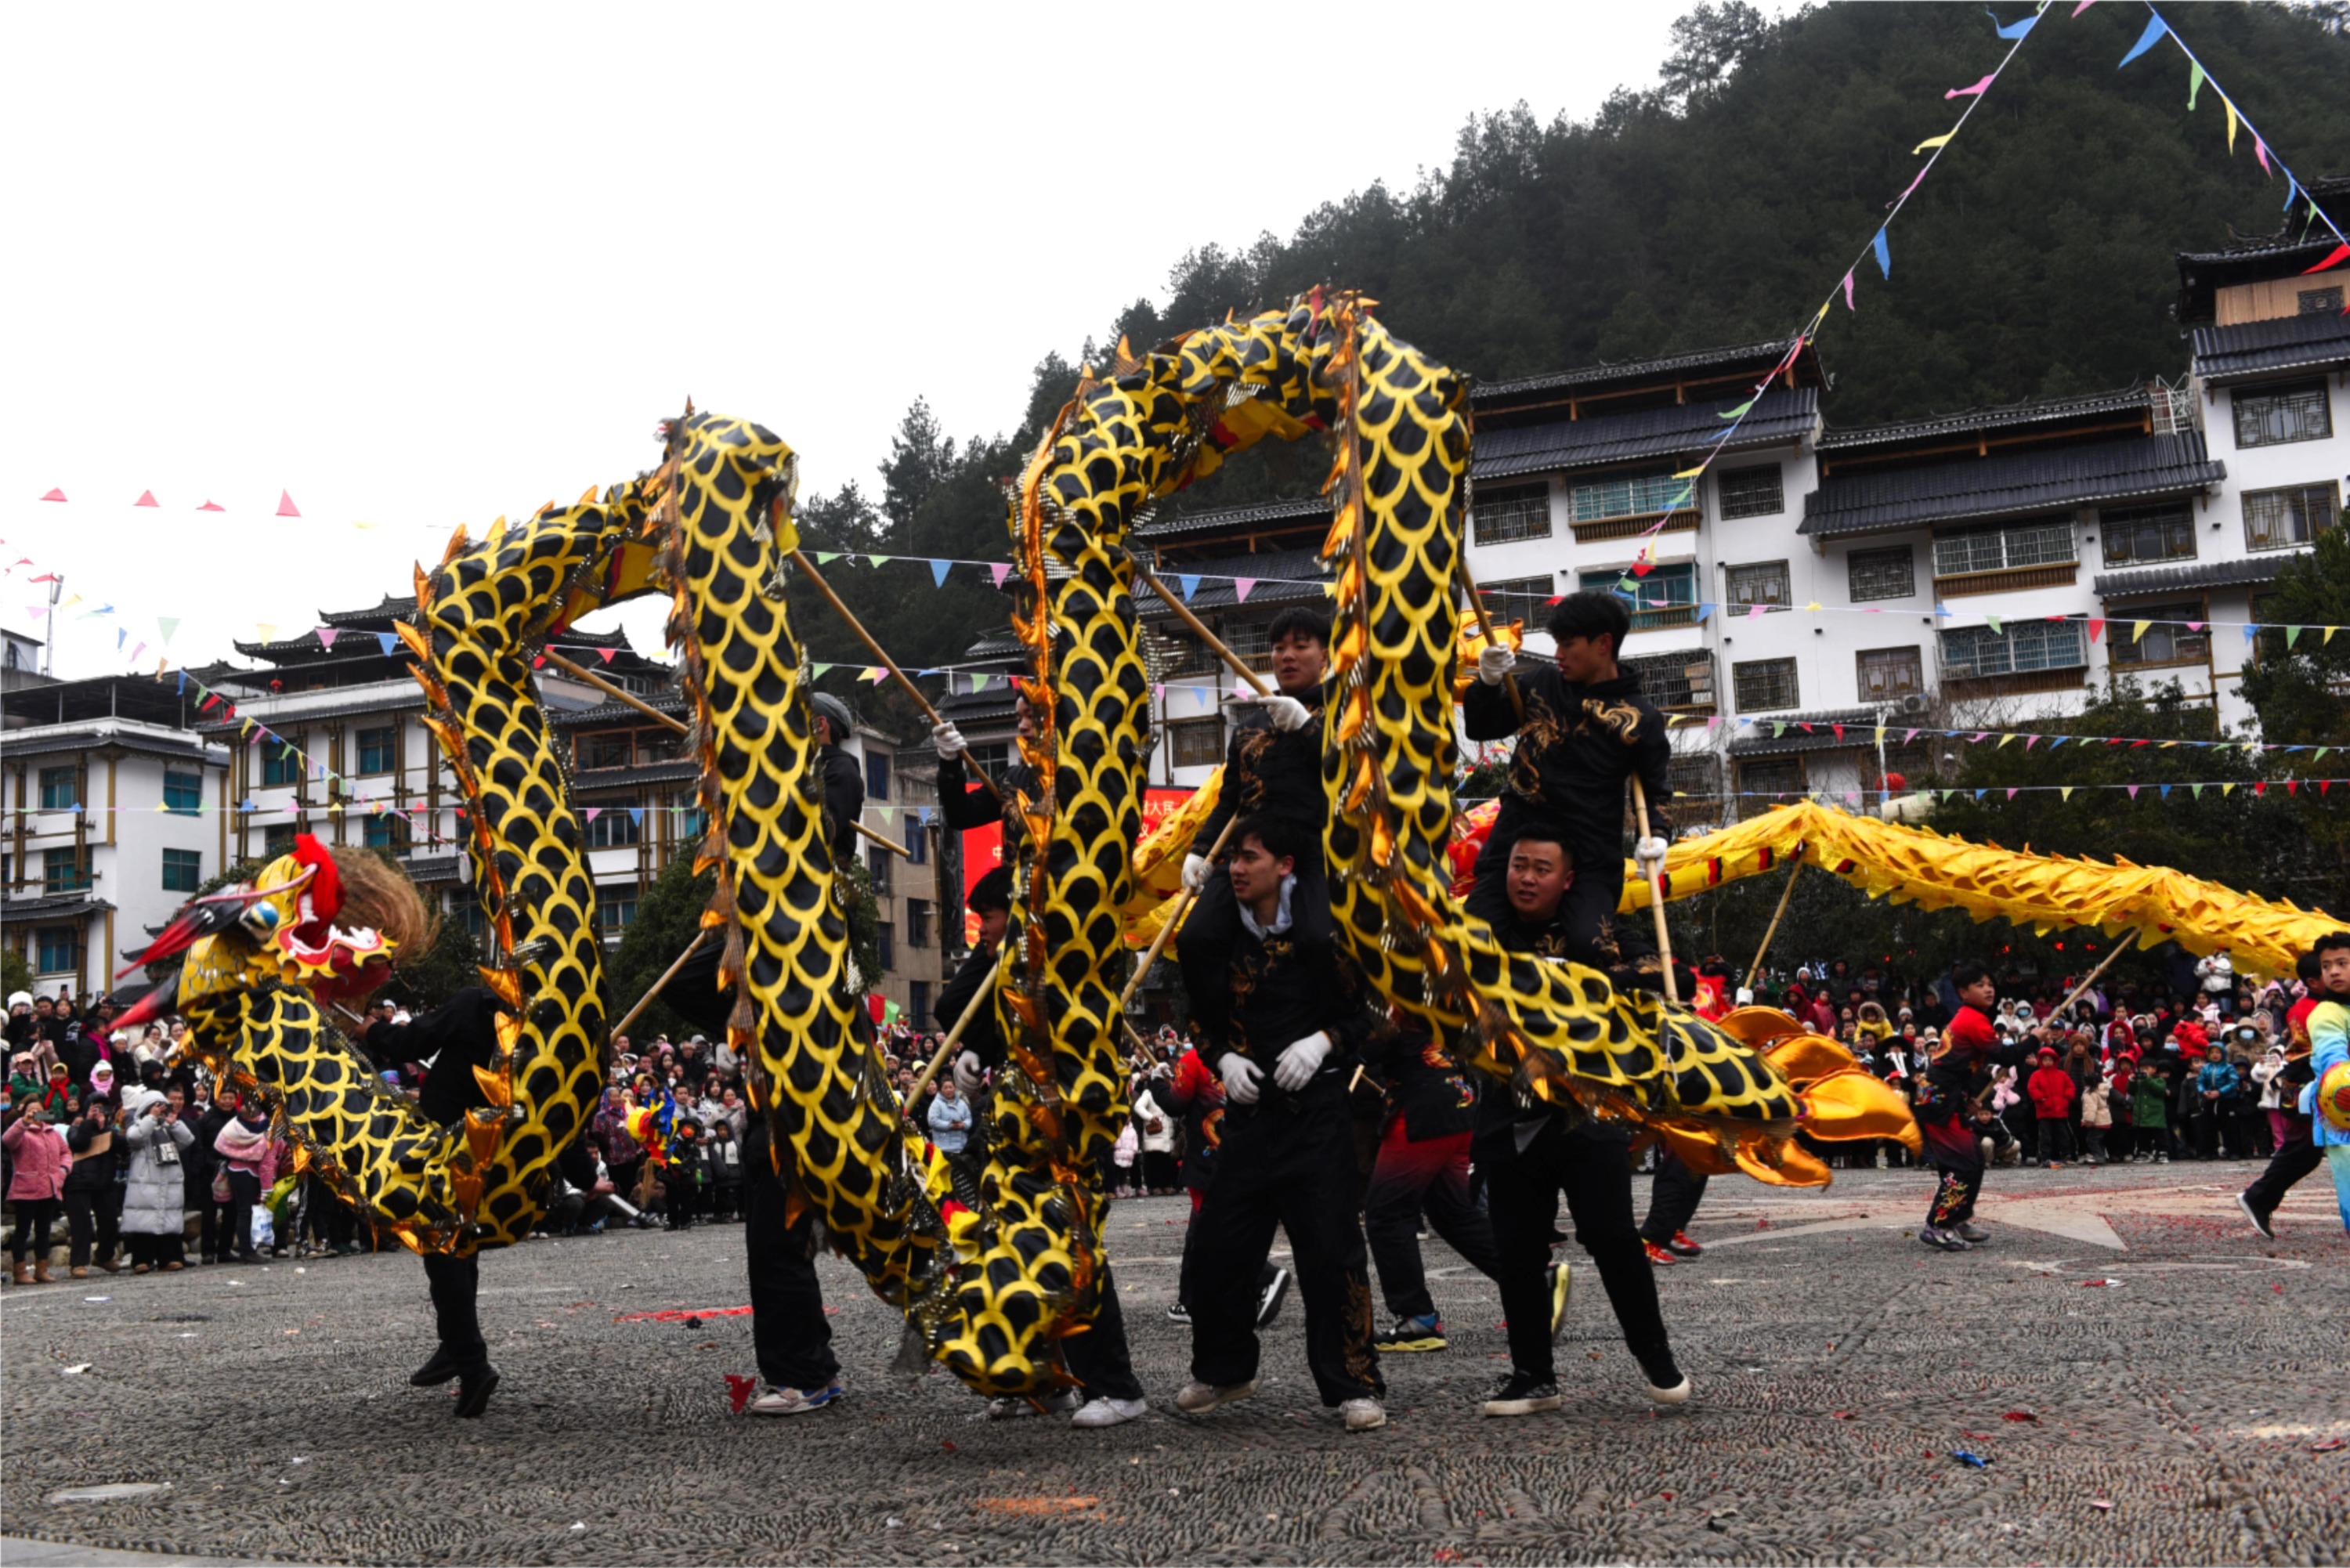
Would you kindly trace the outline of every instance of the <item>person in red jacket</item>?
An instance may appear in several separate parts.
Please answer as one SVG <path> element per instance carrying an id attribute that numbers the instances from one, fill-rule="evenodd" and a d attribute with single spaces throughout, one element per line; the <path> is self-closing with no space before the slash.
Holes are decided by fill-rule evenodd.
<path id="1" fill-rule="evenodd" d="M 2072 1158 L 2070 1107 L 2078 1091 L 2073 1076 L 2060 1066 L 2056 1051 L 2043 1046 L 2038 1053 L 2038 1066 L 2027 1082 L 2027 1092 L 2034 1106 L 2037 1122 L 2039 1162 L 2043 1168 L 2059 1168 Z"/>

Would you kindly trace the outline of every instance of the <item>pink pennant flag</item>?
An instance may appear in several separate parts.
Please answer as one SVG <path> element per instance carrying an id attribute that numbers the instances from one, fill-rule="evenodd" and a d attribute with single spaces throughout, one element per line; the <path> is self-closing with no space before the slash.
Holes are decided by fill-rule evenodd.
<path id="1" fill-rule="evenodd" d="M 988 568 L 994 587 L 1000 589 L 1012 567 L 1010 563 L 988 563 Z"/>
<path id="2" fill-rule="evenodd" d="M 1855 302 L 1855 283 L 1852 272 L 1848 270 L 1842 279 L 1842 287 L 1848 312 L 1856 312 L 1856 306 Z"/>
<path id="3" fill-rule="evenodd" d="M 314 629 L 316 634 L 324 649 L 331 650 L 336 639 L 339 634 L 339 628 L 321 626 Z"/>
<path id="4" fill-rule="evenodd" d="M 1251 592 L 1257 584 L 1258 579 L 1242 577 L 1234 579 L 1236 602 L 1245 602 Z"/>
<path id="5" fill-rule="evenodd" d="M 2270 178 L 2273 177 L 2264 142 L 2256 132 L 2255 139 L 2255 149 L 2256 156 L 2263 171 Z"/>
<path id="6" fill-rule="evenodd" d="M 290 495 L 290 492 L 281 491 L 281 501 L 276 514 L 282 517 L 297 517 L 301 516 Z"/>
<path id="7" fill-rule="evenodd" d="M 60 503 L 68 502 L 68 498 L 60 488 L 53 488 L 38 499 L 45 502 Z"/>
<path id="8" fill-rule="evenodd" d="M 2186 623 L 2190 630 L 2199 632 L 2204 629 L 2206 623 L 2201 621 L 2189 621 Z"/>
<path id="9" fill-rule="evenodd" d="M 2133 784 L 2126 786 L 2129 797 L 2134 800 L 2137 796 L 2140 786 Z"/>
<path id="10" fill-rule="evenodd" d="M 2078 17 L 2095 4 L 2097 0 L 2078 0 L 2072 13 L 2072 17 Z"/>
<path id="11" fill-rule="evenodd" d="M 2027 752 L 2033 749 L 2036 744 L 2041 736 L 2037 734 L 2027 735 L 2026 745 Z"/>
<path id="12" fill-rule="evenodd" d="M 1757 618 L 1766 614 L 1769 607 L 1766 604 L 1755 604 L 1749 607 L 1747 613 L 1747 618 Z"/>
<path id="13" fill-rule="evenodd" d="M 139 507 L 155 508 L 160 505 L 151 490 L 145 490 L 133 505 Z"/>
<path id="14" fill-rule="evenodd" d="M 2007 788 L 2005 793 L 2008 800 L 2012 801 L 2019 792 L 2020 786 Z"/>
<path id="15" fill-rule="evenodd" d="M 1922 167 L 1908 186 L 1888 206 L 1898 205 L 1913 193 L 1926 176 L 1927 169 Z"/>
<path id="16" fill-rule="evenodd" d="M 208 499 L 195 510 L 201 512 L 225 512 L 224 508 Z"/>
<path id="17" fill-rule="evenodd" d="M 1710 732 L 1719 726 L 1722 722 L 1719 714 L 1707 717 L 1706 727 Z"/>
<path id="18" fill-rule="evenodd" d="M 603 808 L 597 806 L 586 807 L 583 814 L 586 821 L 592 824 L 600 815 Z"/>
<path id="19" fill-rule="evenodd" d="M 1969 87 L 1946 91 L 1946 100 L 1963 96 L 1978 96 L 1984 92 L 1995 78 L 1997 72 L 1983 77 L 1980 81 Z"/>
<path id="20" fill-rule="evenodd" d="M 604 648 L 598 650 L 601 663 L 606 665 L 609 664 L 619 650 L 615 648 Z"/>
<path id="21" fill-rule="evenodd" d="M 1905 733 L 1903 744 L 1908 744 L 1914 741 L 1919 731 L 1915 728 L 1910 728 Z"/>

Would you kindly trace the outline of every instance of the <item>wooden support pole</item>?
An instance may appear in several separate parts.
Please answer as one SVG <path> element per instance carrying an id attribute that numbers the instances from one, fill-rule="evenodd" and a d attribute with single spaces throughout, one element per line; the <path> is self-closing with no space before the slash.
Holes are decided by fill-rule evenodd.
<path id="1" fill-rule="evenodd" d="M 580 665 L 551 649 L 542 649 L 542 656 L 550 663 L 680 734 L 685 734 L 689 729 L 686 723 L 673 716 L 660 711 L 598 673 Z"/>
<path id="2" fill-rule="evenodd" d="M 1648 870 L 1656 935 L 1660 954 L 1664 991 L 1669 1002 L 1678 1004 L 1679 1001 L 1666 914 L 1661 862 L 1651 863 Z M 1636 773 L 1630 780 L 1639 833 L 1643 841 L 1651 837 L 1650 822 L 1644 785 Z"/>
<path id="3" fill-rule="evenodd" d="M 655 981 L 648 991 L 608 1033 L 613 1037 L 623 1035 L 681 969 L 690 958 L 703 946 L 712 935 L 712 929 L 706 928 L 698 932 L 695 939 Z"/>
<path id="4" fill-rule="evenodd" d="M 935 708 L 869 633 L 801 550 L 793 549 L 792 559 L 847 625 L 912 698 L 934 727 L 945 722 Z M 1001 805 L 1005 798 L 994 781 L 965 753 L 964 764 Z"/>
<path id="5" fill-rule="evenodd" d="M 1118 1000 L 1118 1008 L 1121 1015 L 1149 969 L 1156 961 L 1197 895 L 1194 890 L 1185 887 L 1169 918 L 1130 977 Z M 1206 857 L 1211 863 L 1222 851 L 1241 814 L 1235 812 L 1209 850 Z"/>
<path id="6" fill-rule="evenodd" d="M 1178 596 L 1169 590 L 1139 557 L 1134 556 L 1135 568 L 1147 584 L 1191 631 L 1208 644 L 1238 678 L 1249 686 L 1262 698 L 1273 695 L 1273 691 L 1255 672 L 1207 628 Z"/>
<path id="7" fill-rule="evenodd" d="M 911 1108 L 936 1076 L 960 1041 L 967 1027 L 990 1002 L 1004 961 L 1004 949 L 999 948 L 995 961 L 971 1001 L 908 1094 L 901 1107 L 901 1116 L 910 1116 Z"/>
<path id="8" fill-rule="evenodd" d="M 2085 993 L 2120 955 L 2135 944 L 2135 936 L 2126 932 L 2106 958 L 2059 1003 L 2051 1016 L 2059 1017 Z"/>
<path id="9" fill-rule="evenodd" d="M 1746 983 L 1751 988 L 1758 987 L 1762 963 L 1778 928 L 1789 907 L 1795 882 L 1804 866 L 1803 849 L 1800 846 L 1781 898 L 1746 975 Z"/>

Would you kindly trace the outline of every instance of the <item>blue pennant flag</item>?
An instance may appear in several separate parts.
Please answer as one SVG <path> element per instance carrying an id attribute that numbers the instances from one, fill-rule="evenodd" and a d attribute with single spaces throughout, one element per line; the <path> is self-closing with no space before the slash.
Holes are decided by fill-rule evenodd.
<path id="1" fill-rule="evenodd" d="M 399 645 L 399 639 L 396 634 L 389 632 L 376 633 L 381 652 L 386 657 L 393 656 Z"/>
<path id="2" fill-rule="evenodd" d="M 2137 41 L 2119 63 L 2119 67 L 2126 67 L 2153 47 L 2168 33 L 2167 24 L 2158 16 L 2149 21 L 2147 27 Z"/>
<path id="3" fill-rule="evenodd" d="M 1998 36 L 2005 39 L 2015 40 L 2020 39 L 2029 33 L 2039 18 L 2036 12 L 2016 23 L 2003 26 L 2000 25 L 1997 14 L 1986 7 L 1986 12 L 1993 19 Z"/>
<path id="4" fill-rule="evenodd" d="M 929 562 L 934 579 L 934 586 L 942 587 L 952 562 L 946 559 L 933 559 Z"/>
<path id="5" fill-rule="evenodd" d="M 1180 575 L 1179 585 L 1182 598 L 1187 604 L 1193 598 L 1201 580 L 1198 575 Z"/>
<path id="6" fill-rule="evenodd" d="M 1873 243 L 1875 255 L 1883 275 L 1889 280 L 1890 273 L 1889 244 L 1886 230 L 1881 226 L 1875 235 Z"/>

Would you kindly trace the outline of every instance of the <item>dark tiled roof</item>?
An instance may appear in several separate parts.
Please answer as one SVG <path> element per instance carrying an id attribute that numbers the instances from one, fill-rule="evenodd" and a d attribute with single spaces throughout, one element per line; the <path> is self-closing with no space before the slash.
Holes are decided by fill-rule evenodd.
<path id="1" fill-rule="evenodd" d="M 653 721 L 631 706 L 612 700 L 592 707 L 556 711 L 553 716 L 557 729 L 571 729 L 617 723 L 653 724 Z M 636 693 L 649 707 L 682 719 L 688 709 L 683 695 L 672 689 L 650 694 Z"/>
<path id="2" fill-rule="evenodd" d="M 1812 537 L 1834 537 L 2202 490 L 2225 479 L 2225 465 L 2209 459 L 2199 432 L 2128 438 L 2065 449 L 1962 459 L 1923 466 L 1832 476 L 1805 498 L 1805 516 L 1797 532 Z"/>
<path id="3" fill-rule="evenodd" d="M 425 706 L 422 691 L 411 684 L 408 691 L 380 691 L 365 700 L 279 715 L 249 715 L 280 735 L 313 724 L 346 718 L 422 712 Z M 213 737 L 225 737 L 240 733 L 246 715 L 224 722 L 207 718 L 194 725 L 198 732 Z"/>
<path id="4" fill-rule="evenodd" d="M 183 730 L 171 735 L 151 735 L 109 726 L 105 720 L 74 722 L 63 727 L 45 726 L 55 733 L 31 736 L 20 731 L 7 732 L 5 738 L 8 753 L 18 759 L 107 747 L 176 759 L 210 762 L 222 755 L 207 746 L 202 737 Z"/>
<path id="5" fill-rule="evenodd" d="M 2113 413 L 2146 413 L 2149 409 L 2149 389 L 2141 382 L 2126 388 L 2076 397 L 2026 400 L 2014 404 L 1965 410 L 1913 421 L 1829 431 L 1819 438 L 1816 448 L 1823 454 L 1991 430 L 2054 422 Z"/>
<path id="6" fill-rule="evenodd" d="M 1755 714 L 1752 728 L 1742 726 L 1724 748 L 1731 757 L 1742 758 L 1826 750 L 1856 749 L 1873 745 L 1874 729 L 1883 717 L 1880 709 L 1857 708 L 1817 712 Z M 1845 734 L 1839 739 L 1833 726 L 1844 725 Z M 1783 724 L 1784 733 L 1775 732 Z"/>
<path id="7" fill-rule="evenodd" d="M 2224 327 L 2199 327 L 2192 331 L 2196 369 L 2208 381 L 2223 382 L 2248 376 L 2301 369 L 2330 369 L 2350 364 L 2350 315 L 2326 310 Z"/>
<path id="8" fill-rule="evenodd" d="M 604 769 L 575 769 L 572 786 L 583 797 L 594 793 L 696 780 L 702 775 L 699 766 L 691 761 L 680 760 Z"/>
<path id="9" fill-rule="evenodd" d="M 951 693 L 938 700 L 935 704 L 943 717 L 962 726 L 969 724 L 976 730 L 982 725 L 999 724 L 1008 729 L 1014 722 L 1016 709 L 1015 693 L 1007 684 L 993 683 L 985 691 Z"/>
<path id="10" fill-rule="evenodd" d="M 409 620 L 412 618 L 416 605 L 414 595 L 398 596 L 386 595 L 376 607 L 366 609 L 353 609 L 331 612 L 319 612 L 318 622 L 331 627 L 356 627 L 370 622 L 384 622 L 383 629 L 390 629 L 390 623 L 396 620 Z"/>
<path id="11" fill-rule="evenodd" d="M 1195 612 L 1231 607 L 1244 602 L 1249 607 L 1324 600 L 1324 567 L 1313 550 L 1291 550 L 1233 556 L 1210 560 L 1180 562 L 1155 570 L 1160 580 L 1178 595 L 1183 591 L 1180 577 L 1199 575 L 1198 588 L 1185 603 Z M 1146 618 L 1172 615 L 1149 586 L 1138 583 L 1133 594 L 1137 615 Z M 1237 576 L 1255 579 L 1245 602 L 1239 598 Z"/>
<path id="12" fill-rule="evenodd" d="M 2275 580 L 2282 564 L 2307 554 L 2303 551 L 2279 551 L 2232 560 L 2189 564 L 2100 575 L 2095 578 L 2094 590 L 2100 598 L 2134 597 L 2173 592 L 2262 584 Z"/>
<path id="13" fill-rule="evenodd" d="M 1245 532 L 1249 527 L 1285 524 L 1303 525 L 1318 521 L 1326 523 L 1331 514 L 1327 499 L 1317 496 L 1300 500 L 1268 502 L 1242 506 L 1190 513 L 1157 518 L 1135 531 L 1137 539 L 1173 538 L 1226 531 Z"/>
<path id="14" fill-rule="evenodd" d="M 1729 426 L 1721 412 L 1744 400 L 1737 398 L 1498 430 L 1480 434 L 1474 444 L 1472 473 L 1480 480 L 1641 460 L 1694 455 L 1712 447 Z M 1818 423 L 1816 389 L 1776 389 L 1764 393 L 1737 430 L 1729 450 L 1785 444 L 1814 433 Z"/>
<path id="15" fill-rule="evenodd" d="M 57 919 L 86 917 L 112 910 L 117 907 L 85 891 L 7 898 L 0 903 L 0 918 L 14 925 L 37 919 Z"/>
<path id="16" fill-rule="evenodd" d="M 1008 632 L 998 632 L 981 639 L 967 649 L 963 656 L 965 661 L 1019 659 L 1024 656 L 1027 646 Z"/>
<path id="17" fill-rule="evenodd" d="M 401 862 L 412 881 L 421 887 L 455 883 L 463 880 L 464 876 L 464 856 L 461 852 L 438 855 L 411 855 Z"/>
<path id="18" fill-rule="evenodd" d="M 1659 380 L 1701 372 L 1727 376 L 1744 370 L 1758 374 L 1776 365 L 1787 350 L 1787 339 L 1741 346 L 1704 349 L 1655 359 L 1585 367 L 1565 371 L 1478 385 L 1471 395 L 1475 402 L 1497 401 L 1553 390 L 1569 392 L 1618 382 Z M 1799 375 L 1805 361 L 1799 359 Z"/>

